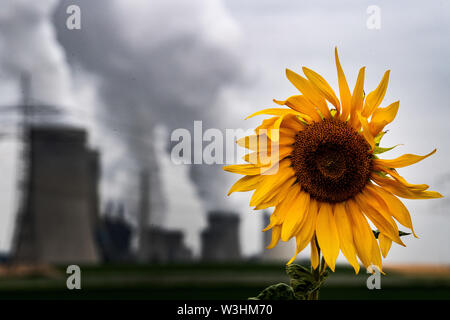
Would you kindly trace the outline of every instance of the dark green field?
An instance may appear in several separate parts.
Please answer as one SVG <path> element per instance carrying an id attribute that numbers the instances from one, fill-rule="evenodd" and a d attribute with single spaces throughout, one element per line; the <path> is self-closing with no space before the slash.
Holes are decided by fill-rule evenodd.
<path id="1" fill-rule="evenodd" d="M 173 265 L 126 265 L 82 266 L 81 290 L 67 290 L 65 267 L 58 267 L 49 275 L 31 274 L 19 276 L 15 275 L 3 275 L 0 279 L 0 299 L 154 299 L 159 300 L 222 299 L 246 299 L 257 294 L 268 285 L 283 282 L 288 283 L 289 279 L 285 274 L 283 264 L 275 265 L 247 263 L 243 264 L 199 264 Z M 368 290 L 366 286 L 367 274 L 362 270 L 358 276 L 350 269 L 338 266 L 336 273 L 331 274 L 320 294 L 320 299 L 450 299 L 450 277 L 433 275 L 421 276 L 403 275 L 386 270 L 387 274 L 381 278 L 381 290 Z"/>

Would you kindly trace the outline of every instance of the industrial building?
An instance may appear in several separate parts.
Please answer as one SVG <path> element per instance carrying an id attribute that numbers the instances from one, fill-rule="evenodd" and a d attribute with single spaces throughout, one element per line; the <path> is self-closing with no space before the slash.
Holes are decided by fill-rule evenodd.
<path id="1" fill-rule="evenodd" d="M 241 253 L 239 231 L 240 220 L 238 215 L 232 212 L 218 211 L 213 211 L 208 214 L 208 227 L 203 231 L 201 236 L 202 240 L 202 260 L 214 262 L 237 261 L 241 259 Z"/>
<path id="2" fill-rule="evenodd" d="M 23 194 L 22 205 L 17 217 L 15 235 L 13 241 L 13 261 L 20 263 L 46 263 L 57 264 L 80 263 L 98 263 L 100 258 L 95 237 L 95 230 L 98 219 L 98 195 L 97 188 L 99 177 L 99 154 L 87 147 L 87 134 L 85 130 L 77 128 L 50 126 L 28 127 L 25 133 L 27 146 L 24 157 L 28 159 L 23 188 Z"/>

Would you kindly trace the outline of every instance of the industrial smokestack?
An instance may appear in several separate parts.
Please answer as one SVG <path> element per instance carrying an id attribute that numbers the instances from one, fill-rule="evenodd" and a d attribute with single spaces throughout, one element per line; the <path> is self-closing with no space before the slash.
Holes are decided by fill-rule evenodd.
<path id="1" fill-rule="evenodd" d="M 14 257 L 15 262 L 64 264 L 69 263 L 97 263 L 99 259 L 95 238 L 96 219 L 98 215 L 97 204 L 98 164 L 93 162 L 98 161 L 98 156 L 86 147 L 86 132 L 79 129 L 56 127 L 39 127 L 29 129 L 29 151 L 30 161 L 29 176 L 27 180 L 25 203 L 21 218 L 16 226 L 17 235 L 16 239 Z"/>
<path id="2" fill-rule="evenodd" d="M 147 254 L 149 250 L 148 246 L 153 245 L 148 241 L 147 232 L 148 227 L 149 229 L 149 224 L 151 212 L 150 201 L 150 174 L 148 169 L 144 168 L 141 172 L 140 177 L 140 204 L 139 209 L 138 232 L 138 260 L 141 262 L 145 262 L 147 259 Z"/>

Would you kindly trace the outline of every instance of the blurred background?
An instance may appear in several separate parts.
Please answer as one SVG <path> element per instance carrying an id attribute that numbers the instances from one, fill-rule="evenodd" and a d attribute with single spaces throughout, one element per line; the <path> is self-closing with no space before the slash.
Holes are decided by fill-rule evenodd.
<path id="1" fill-rule="evenodd" d="M 400 110 L 383 141 L 385 147 L 403 144 L 385 155 L 390 159 L 404 153 L 426 154 L 437 147 L 436 155 L 400 172 L 412 183 L 425 183 L 444 195 L 443 199 L 424 201 L 405 201 L 420 239 L 405 237 L 406 248 L 394 245 L 385 262 L 387 275 L 382 278 L 382 290 L 368 291 L 364 270 L 356 277 L 341 255 L 337 272 L 331 276 L 322 294 L 322 298 L 450 298 L 450 223 L 448 195 L 450 188 L 449 145 L 450 85 L 450 3 L 446 1 L 355 1 L 183 0 L 0 0 L 0 180 L 0 298 L 59 298 L 246 299 L 274 282 L 287 281 L 283 266 L 295 251 L 291 241 L 265 251 L 271 232 L 262 233 L 271 212 L 255 211 L 248 207 L 249 193 L 225 195 L 237 177 L 221 171 L 222 164 L 176 165 L 171 159 L 171 132 L 180 127 L 194 133 L 194 121 L 202 121 L 203 132 L 209 129 L 249 129 L 262 119 L 242 120 L 249 114 L 295 93 L 295 88 L 284 78 L 285 67 L 298 71 L 305 65 L 319 72 L 338 90 L 333 50 L 336 45 L 350 86 L 354 85 L 359 67 L 366 66 L 366 92 L 375 89 L 385 70 L 392 70 L 384 105 L 400 100 Z M 81 265 L 83 291 L 67 291 L 65 270 L 69 264 Z M 70 28 L 71 4 L 79 7 L 80 28 Z M 308 264 L 309 248 L 298 256 L 299 263 Z M 201 153 L 208 141 L 192 149 L 192 158 Z M 224 152 L 232 152 L 224 142 Z"/>

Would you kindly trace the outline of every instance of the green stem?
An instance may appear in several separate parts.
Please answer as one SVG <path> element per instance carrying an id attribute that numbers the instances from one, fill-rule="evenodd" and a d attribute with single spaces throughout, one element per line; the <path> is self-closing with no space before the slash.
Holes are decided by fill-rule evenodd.
<path id="1" fill-rule="evenodd" d="M 318 250 L 319 260 L 319 264 L 315 270 L 311 265 L 311 270 L 313 274 L 316 281 L 319 281 L 323 273 L 325 272 L 326 268 L 326 263 L 322 254 L 321 253 L 320 249 L 317 245 Z M 317 289 L 317 290 L 313 292 L 309 295 L 308 300 L 318 300 L 319 298 L 319 292 L 320 288 Z"/>

